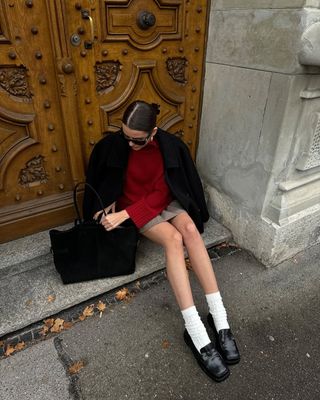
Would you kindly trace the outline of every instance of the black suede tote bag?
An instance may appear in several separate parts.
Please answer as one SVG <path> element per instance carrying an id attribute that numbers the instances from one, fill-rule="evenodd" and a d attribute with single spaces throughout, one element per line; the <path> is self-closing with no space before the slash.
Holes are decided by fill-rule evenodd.
<path id="1" fill-rule="evenodd" d="M 73 199 L 78 218 L 71 229 L 62 231 L 55 229 L 49 230 L 51 245 L 51 249 L 55 266 L 61 277 L 64 284 L 86 281 L 102 278 L 131 274 L 135 272 L 135 258 L 139 234 L 137 229 L 132 222 L 127 222 L 110 231 L 106 231 L 104 227 L 98 222 L 94 220 L 88 221 L 82 220 L 80 214 L 77 202 L 77 190 L 80 184 L 86 184 L 95 194 L 98 198 L 103 211 L 104 207 L 101 198 L 92 186 L 87 183 L 79 183 L 74 187 Z"/>

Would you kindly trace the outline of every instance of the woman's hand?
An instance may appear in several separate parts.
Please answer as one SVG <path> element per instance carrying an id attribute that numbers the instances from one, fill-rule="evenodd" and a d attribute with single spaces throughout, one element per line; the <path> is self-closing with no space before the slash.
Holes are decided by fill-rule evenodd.
<path id="1" fill-rule="evenodd" d="M 112 213 L 115 213 L 115 208 L 116 202 L 113 202 L 113 203 L 104 209 L 104 211 L 107 215 L 110 210 L 111 210 Z M 103 213 L 103 210 L 102 210 L 98 211 L 98 212 L 94 214 L 93 218 L 94 220 L 98 220 L 99 216 Z"/>
<path id="2" fill-rule="evenodd" d="M 109 231 L 115 228 L 127 219 L 129 218 L 129 216 L 126 210 L 121 210 L 123 211 L 108 214 L 107 216 L 102 218 L 101 223 L 107 231 Z"/>

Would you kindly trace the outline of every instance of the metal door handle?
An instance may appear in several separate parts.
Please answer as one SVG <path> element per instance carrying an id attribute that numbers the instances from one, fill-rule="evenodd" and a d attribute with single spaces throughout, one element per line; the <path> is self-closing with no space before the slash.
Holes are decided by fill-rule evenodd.
<path id="1" fill-rule="evenodd" d="M 91 49 L 94 42 L 94 23 L 92 18 L 90 14 L 90 11 L 86 9 L 82 9 L 81 12 L 82 18 L 84 19 L 88 19 L 90 24 L 91 38 L 89 41 L 85 41 L 84 44 L 86 49 Z"/>

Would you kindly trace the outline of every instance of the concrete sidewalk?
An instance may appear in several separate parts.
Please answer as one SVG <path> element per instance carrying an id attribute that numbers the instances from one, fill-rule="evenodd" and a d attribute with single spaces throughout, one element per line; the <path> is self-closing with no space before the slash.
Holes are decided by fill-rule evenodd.
<path id="1" fill-rule="evenodd" d="M 35 344 L 16 354 L 0 361 L 0 373 L 1 379 L 0 400 L 30 399 L 35 400 L 60 400 L 75 399 L 98 400 L 116 399 L 121 400 L 159 399 L 212 400 L 313 400 L 320 399 L 320 338 L 319 334 L 320 306 L 320 261 L 320 249 L 318 245 L 273 269 L 266 269 L 249 254 L 241 250 L 217 260 L 214 265 L 231 324 L 242 354 L 242 359 L 239 365 L 231 367 L 231 375 L 225 382 L 217 384 L 209 379 L 197 365 L 190 351 L 182 341 L 183 322 L 167 281 L 163 278 L 148 288 L 137 292 L 130 302 L 122 302 L 108 307 L 100 318 L 98 314 L 76 324 L 69 330 Z M 192 284 L 198 309 L 204 320 L 207 312 L 204 296 L 191 271 Z M 85 367 L 76 375 L 69 375 L 68 367 L 77 360 L 84 361 Z"/>

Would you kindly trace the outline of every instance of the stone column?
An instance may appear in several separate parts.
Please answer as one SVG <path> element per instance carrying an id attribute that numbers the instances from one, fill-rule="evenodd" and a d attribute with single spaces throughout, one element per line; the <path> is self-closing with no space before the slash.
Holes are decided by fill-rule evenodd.
<path id="1" fill-rule="evenodd" d="M 231 230 L 237 243 L 251 251 L 267 266 L 275 265 L 308 247 L 320 242 L 320 27 L 320 0 L 212 0 L 209 33 L 207 48 L 206 69 L 201 131 L 197 159 L 197 164 L 206 186 L 211 214 Z"/>

